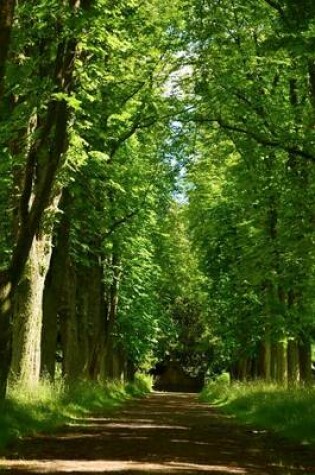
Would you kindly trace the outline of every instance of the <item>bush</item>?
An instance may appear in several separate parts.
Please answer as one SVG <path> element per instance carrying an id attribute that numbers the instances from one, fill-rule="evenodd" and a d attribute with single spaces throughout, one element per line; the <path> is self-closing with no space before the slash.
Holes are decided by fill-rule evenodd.
<path id="1" fill-rule="evenodd" d="M 205 402 L 210 402 L 219 405 L 224 404 L 227 400 L 230 394 L 230 377 L 229 373 L 222 373 L 214 378 L 214 379 L 208 382 L 203 389 L 200 396 L 201 400 Z"/>

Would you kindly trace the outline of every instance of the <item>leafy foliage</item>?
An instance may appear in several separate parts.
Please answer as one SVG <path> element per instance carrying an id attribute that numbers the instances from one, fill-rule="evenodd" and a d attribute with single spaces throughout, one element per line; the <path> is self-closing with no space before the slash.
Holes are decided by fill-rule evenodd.
<path id="1" fill-rule="evenodd" d="M 156 360 L 178 360 L 188 372 L 230 370 L 236 374 L 258 376 L 259 366 L 273 345 L 292 343 L 309 346 L 315 335 L 312 283 L 314 276 L 314 113 L 315 97 L 314 36 L 314 9 L 309 1 L 199 1 L 125 0 L 116 4 L 103 0 L 64 3 L 41 0 L 34 5 L 19 1 L 15 11 L 9 55 L 5 60 L 4 92 L 0 107 L 0 285 L 1 309 L 11 309 L 14 293 L 28 259 L 33 241 L 44 235 L 54 236 L 55 251 L 65 241 L 63 273 L 73 277 L 72 298 L 76 301 L 69 304 L 70 292 L 66 287 L 59 302 L 53 301 L 58 344 L 72 308 L 77 342 L 84 340 L 91 353 L 81 370 L 92 365 L 95 379 L 103 364 L 93 364 L 91 310 L 80 313 L 84 290 L 74 289 L 80 272 L 87 282 L 90 269 L 98 269 L 99 313 L 97 320 L 103 333 L 97 344 L 105 353 L 119 351 L 132 365 L 146 367 Z M 0 352 L 9 355 L 10 316 L 2 312 Z M 5 386 L 5 370 L 0 375 L 1 388 Z M 55 279 L 51 270 L 46 287 Z M 52 282 L 54 293 L 59 284 Z"/>

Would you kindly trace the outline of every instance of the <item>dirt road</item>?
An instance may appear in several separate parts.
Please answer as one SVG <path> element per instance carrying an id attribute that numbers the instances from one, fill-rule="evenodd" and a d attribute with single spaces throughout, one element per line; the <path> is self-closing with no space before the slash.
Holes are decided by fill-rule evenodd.
<path id="1" fill-rule="evenodd" d="M 11 475 L 46 473 L 63 474 L 67 472 L 80 474 L 101 473 L 132 474 L 216 474 L 262 475 L 273 474 L 298 475 L 302 474 L 315 475 L 315 453 L 308 447 L 291 445 L 268 434 L 242 427 L 229 418 L 221 415 L 211 407 L 199 403 L 196 395 L 155 393 L 142 400 L 132 401 L 110 418 L 98 417 L 83 419 L 52 436 L 38 436 L 15 443 L 8 451 L 7 460 L 0 460 L 0 468 Z"/>

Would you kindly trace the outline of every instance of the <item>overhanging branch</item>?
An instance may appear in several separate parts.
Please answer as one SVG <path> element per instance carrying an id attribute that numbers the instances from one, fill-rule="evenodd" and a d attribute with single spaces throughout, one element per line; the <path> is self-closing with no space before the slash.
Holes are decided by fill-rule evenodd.
<path id="1" fill-rule="evenodd" d="M 292 155 L 301 157 L 310 161 L 315 162 L 315 155 L 308 151 L 292 145 L 283 143 L 282 139 L 274 138 L 262 135 L 254 131 L 244 127 L 226 122 L 221 118 L 217 118 L 209 119 L 201 117 L 196 117 L 194 121 L 201 123 L 216 123 L 223 129 L 240 134 L 245 135 L 251 138 L 261 145 L 267 147 L 278 148 Z"/>

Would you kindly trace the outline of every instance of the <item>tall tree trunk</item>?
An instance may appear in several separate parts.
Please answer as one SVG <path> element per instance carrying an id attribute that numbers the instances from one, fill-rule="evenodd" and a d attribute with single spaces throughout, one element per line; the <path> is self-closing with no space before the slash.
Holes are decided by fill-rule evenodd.
<path id="1" fill-rule="evenodd" d="M 0 105 L 3 97 L 4 85 L 4 80 L 6 67 L 6 63 L 10 46 L 11 34 L 12 27 L 16 0 L 1 0 L 0 5 Z"/>
<path id="2" fill-rule="evenodd" d="M 105 328 L 103 298 L 103 272 L 101 263 L 92 258 L 95 262 L 90 268 L 80 268 L 78 274 L 78 296 L 77 296 L 79 319 L 80 324 L 79 335 L 81 343 L 79 348 L 84 348 L 84 377 L 92 380 L 96 380 L 100 377 L 102 354 L 103 356 L 105 345 Z"/>
<path id="3" fill-rule="evenodd" d="M 275 314 L 275 307 L 274 302 L 282 303 L 283 292 L 278 283 L 267 280 L 264 284 L 265 294 L 266 298 L 265 307 L 266 318 L 264 339 L 262 351 L 264 377 L 268 381 L 281 379 L 280 374 L 282 371 L 282 363 L 280 355 L 280 348 L 278 343 L 272 341 L 277 324 L 277 317 Z M 278 200 L 277 191 L 274 186 L 273 181 L 274 169 L 274 165 L 276 158 L 274 154 L 269 153 L 265 162 L 266 166 L 266 176 L 268 181 L 267 186 L 268 200 L 266 222 L 266 235 L 268 239 L 272 258 L 271 263 L 271 271 L 277 275 L 279 282 L 280 268 L 278 234 Z"/>
<path id="4" fill-rule="evenodd" d="M 92 288 L 90 269 L 89 267 L 84 267 L 77 265 L 76 268 L 76 305 L 77 333 L 78 345 L 80 349 L 80 357 L 82 361 L 82 379 L 89 379 L 89 364 L 90 338 L 94 331 L 93 324 L 90 327 L 89 320 L 90 317 L 89 312 L 90 311 L 89 304 L 89 294 Z"/>
<path id="5" fill-rule="evenodd" d="M 271 344 L 271 353 L 270 372 L 271 380 L 274 381 L 278 380 L 277 379 L 277 343 L 273 342 Z"/>
<path id="6" fill-rule="evenodd" d="M 270 382 L 271 378 L 271 344 L 270 339 L 266 337 L 265 339 L 260 342 L 259 351 L 259 372 L 258 377 L 268 382 Z"/>
<path id="7" fill-rule="evenodd" d="M 34 238 L 33 243 L 23 277 L 20 282 L 15 293 L 14 300 L 13 334 L 11 371 L 14 377 L 24 384 L 29 387 L 35 387 L 39 381 L 41 357 L 41 339 L 44 285 L 46 276 L 49 266 L 51 254 L 51 235 L 41 235 Z"/>
<path id="8" fill-rule="evenodd" d="M 45 282 L 44 299 L 44 309 L 42 335 L 42 374 L 48 374 L 53 380 L 55 371 L 57 345 L 58 335 L 60 336 L 60 325 L 64 333 L 66 331 L 62 318 L 70 312 L 69 308 L 75 306 L 75 296 L 70 296 L 74 303 L 69 304 L 70 295 L 69 286 L 69 279 L 71 280 L 69 267 L 73 268 L 69 253 L 70 226 L 69 213 L 71 206 L 71 199 L 67 190 L 64 190 L 60 202 L 59 207 L 62 212 L 62 217 L 60 222 L 57 227 L 54 239 L 54 243 L 50 268 Z M 63 333 L 63 339 L 61 343 L 65 344 L 67 337 Z M 76 285 L 73 286 L 72 293 L 76 291 Z"/>
<path id="9" fill-rule="evenodd" d="M 290 339 L 288 342 L 287 352 L 288 366 L 288 384 L 291 386 L 295 386 L 298 384 L 299 380 L 299 350 L 297 341 L 295 340 Z"/>
<path id="10" fill-rule="evenodd" d="M 105 346 L 102 361 L 101 375 L 103 379 L 111 378 L 113 373 L 113 358 L 114 348 L 113 331 L 117 316 L 119 297 L 119 290 L 121 275 L 120 261 L 119 252 L 116 243 L 114 243 L 112 253 L 111 265 L 112 279 L 111 285 L 109 286 L 107 298 L 106 313 L 106 331 Z"/>
<path id="11" fill-rule="evenodd" d="M 9 272 L 1 272 L 0 275 L 0 400 L 3 400 L 6 394 L 8 376 L 10 367 L 12 346 L 12 294 L 12 283 Z"/>
<path id="12" fill-rule="evenodd" d="M 63 275 L 63 286 L 60 298 L 59 314 L 62 351 L 62 367 L 64 377 L 69 381 L 73 381 L 79 378 L 82 374 L 82 361 L 85 355 L 82 355 L 79 343 L 79 329 L 76 308 L 76 303 L 77 287 L 75 266 L 69 256 L 64 264 Z"/>
<path id="13" fill-rule="evenodd" d="M 311 359 L 311 343 L 309 337 L 303 337 L 299 343 L 299 358 L 300 380 L 303 385 L 308 385 L 312 384 Z"/>
<path id="14" fill-rule="evenodd" d="M 113 379 L 119 381 L 123 382 L 125 379 L 125 357 L 123 349 L 118 346 L 118 347 L 114 348 L 113 355 L 113 362 L 112 367 L 113 365 L 112 375 Z"/>
<path id="15" fill-rule="evenodd" d="M 137 369 L 136 368 L 134 364 L 134 362 L 129 359 L 126 362 L 126 378 L 128 382 L 134 382 Z"/>
<path id="16" fill-rule="evenodd" d="M 52 278 L 55 286 L 55 292 L 58 296 L 57 310 L 58 314 L 60 330 L 62 358 L 62 367 L 63 375 L 69 380 L 74 380 L 78 378 L 82 369 L 82 353 L 79 344 L 79 332 L 77 314 L 77 272 L 76 267 L 70 255 L 70 227 L 71 225 L 68 211 L 71 204 L 71 197 L 65 189 L 62 199 L 61 206 L 63 213 L 61 221 L 59 225 L 55 248 L 54 263 Z M 78 290 L 83 291 L 83 289 Z"/>
<path id="17" fill-rule="evenodd" d="M 277 361 L 276 366 L 276 382 L 282 385 L 286 384 L 287 380 L 287 359 L 286 346 L 285 342 L 281 341 L 280 341 L 276 343 L 276 357 Z"/>
<path id="18" fill-rule="evenodd" d="M 62 156 L 66 149 L 66 132 L 68 119 L 67 104 L 63 103 L 56 110 L 54 116 L 56 121 L 55 134 L 52 140 L 55 144 L 47 150 L 45 140 L 45 149 L 32 149 L 28 157 L 28 161 L 23 188 L 20 199 L 20 223 L 9 269 L 0 273 L 0 353 L 1 357 L 0 376 L 0 397 L 4 397 L 7 384 L 7 379 L 11 357 L 11 341 L 12 335 L 11 324 L 14 294 L 23 274 L 31 253 L 34 237 L 44 231 L 38 231 L 46 208 L 52 204 L 51 194 L 56 174 Z M 47 159 L 39 174 L 41 178 L 34 188 L 34 177 L 36 176 L 35 163 L 43 153 Z M 57 114 L 59 109 L 61 114 Z"/>
<path id="19" fill-rule="evenodd" d="M 59 299 L 59 292 L 58 290 L 61 283 L 54 279 L 56 263 L 55 265 L 56 258 L 55 247 L 53 250 L 50 268 L 46 277 L 43 300 L 43 318 L 41 346 L 41 373 L 44 377 L 47 376 L 53 381 L 55 377 L 56 361 L 57 346 L 58 328 L 57 319 Z"/>

